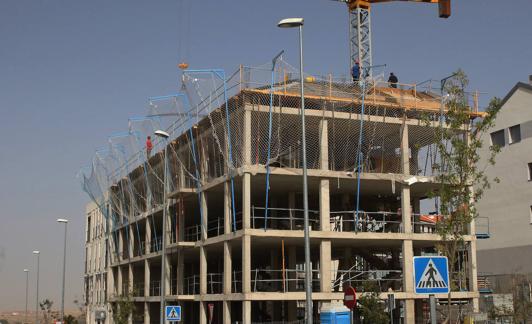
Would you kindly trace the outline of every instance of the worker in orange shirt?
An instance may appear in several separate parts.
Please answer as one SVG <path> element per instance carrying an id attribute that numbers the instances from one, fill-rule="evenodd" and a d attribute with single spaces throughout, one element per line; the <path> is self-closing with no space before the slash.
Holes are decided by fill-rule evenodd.
<path id="1" fill-rule="evenodd" d="M 146 143 L 146 150 L 148 160 L 149 158 L 150 157 L 153 146 L 151 139 L 151 136 L 147 136 Z"/>

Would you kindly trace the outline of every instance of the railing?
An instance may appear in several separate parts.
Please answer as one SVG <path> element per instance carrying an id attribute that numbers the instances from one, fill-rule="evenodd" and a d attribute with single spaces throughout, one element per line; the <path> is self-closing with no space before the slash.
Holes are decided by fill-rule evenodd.
<path id="1" fill-rule="evenodd" d="M 353 210 L 349 211 L 334 211 L 330 212 L 330 222 L 332 231 L 345 232 L 354 232 L 355 230 L 359 232 L 389 232 L 398 233 L 403 232 L 403 228 L 401 219 L 401 215 L 396 212 L 372 212 L 358 211 L 358 220 L 357 218 L 356 211 Z"/>
<path id="2" fill-rule="evenodd" d="M 192 275 L 192 276 L 184 278 L 184 292 L 182 292 L 186 295 L 192 295 L 199 294 L 200 288 L 200 279 L 199 275 Z"/>
<path id="3" fill-rule="evenodd" d="M 371 270 L 367 271 L 347 270 L 333 270 L 331 274 L 335 277 L 331 281 L 331 286 L 334 291 L 338 291 L 342 288 L 344 283 L 349 283 L 358 291 L 364 291 L 364 287 L 369 283 L 378 288 L 380 292 L 386 292 L 390 288 L 396 291 L 402 291 L 402 286 L 403 278 L 402 271 L 398 270 Z"/>
<path id="4" fill-rule="evenodd" d="M 162 239 L 161 237 L 157 237 L 157 239 L 153 239 L 149 242 L 148 243 L 150 247 L 150 252 L 152 253 L 160 251 L 162 248 Z"/>
<path id="5" fill-rule="evenodd" d="M 490 233 L 490 221 L 488 217 L 477 217 L 475 220 L 476 237 L 479 239 L 485 239 L 490 238 L 491 234 Z"/>
<path id="6" fill-rule="evenodd" d="M 412 230 L 414 233 L 435 234 L 437 230 L 437 222 L 444 217 L 440 215 L 424 214 L 420 214 L 412 213 Z"/>
<path id="7" fill-rule="evenodd" d="M 149 296 L 160 296 L 161 290 L 161 281 L 159 280 L 155 280 L 157 281 L 151 281 L 150 283 L 149 292 Z"/>
<path id="8" fill-rule="evenodd" d="M 141 297 L 144 296 L 144 282 L 137 282 L 133 284 L 132 292 L 133 296 L 137 297 Z"/>
<path id="9" fill-rule="evenodd" d="M 266 228 L 270 229 L 289 230 L 304 230 L 304 209 L 288 208 L 268 208 L 268 216 L 266 222 Z M 265 225 L 265 207 L 260 207 L 252 206 L 251 213 L 251 224 L 252 228 L 264 229 Z M 313 210 L 309 210 L 309 226 L 315 230 L 319 230 L 319 211 Z"/>
<path id="10" fill-rule="evenodd" d="M 264 269 L 258 269 L 258 268 L 251 271 L 252 280 L 251 281 L 252 291 L 257 292 L 276 292 L 299 291 L 305 291 L 305 270 L 293 269 L 278 270 Z M 320 287 L 319 270 L 312 270 L 312 291 L 319 291 Z"/>
<path id="11" fill-rule="evenodd" d="M 201 226 L 197 224 L 184 228 L 184 240 L 190 242 L 195 242 L 200 240 L 201 238 Z"/>
<path id="12" fill-rule="evenodd" d="M 207 293 L 210 294 L 218 294 L 223 293 L 223 273 L 207 273 Z"/>

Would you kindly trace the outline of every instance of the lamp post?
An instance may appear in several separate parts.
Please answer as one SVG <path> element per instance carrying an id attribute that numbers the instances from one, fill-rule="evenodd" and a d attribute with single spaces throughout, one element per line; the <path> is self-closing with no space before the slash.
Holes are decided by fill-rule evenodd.
<path id="1" fill-rule="evenodd" d="M 305 260 L 305 280 L 306 302 L 306 323 L 310 324 L 313 322 L 312 285 L 312 270 L 310 267 L 310 251 L 309 228 L 308 199 L 307 171 L 306 152 L 305 110 L 304 97 L 303 57 L 303 32 L 304 18 L 287 18 L 282 20 L 278 23 L 278 27 L 283 28 L 290 28 L 299 27 L 299 40 L 300 62 L 300 86 L 301 108 L 302 145 L 303 178 L 303 198 L 304 220 L 304 238 Z"/>
<path id="2" fill-rule="evenodd" d="M 65 288 L 65 284 L 66 262 L 66 256 L 67 234 L 67 228 L 68 220 L 66 219 L 57 219 L 58 224 L 59 223 L 63 223 L 65 225 L 64 228 L 64 245 L 63 262 L 62 283 L 61 305 L 61 313 L 60 315 L 61 323 L 64 324 L 64 304 Z"/>
<path id="3" fill-rule="evenodd" d="M 165 290 L 166 286 L 165 282 L 166 270 L 166 232 L 167 224 L 166 226 L 167 208 L 168 207 L 167 200 L 167 174 L 168 170 L 167 163 L 167 139 L 169 138 L 169 134 L 167 132 L 160 130 L 156 130 L 154 135 L 156 135 L 164 140 L 164 160 L 163 193 L 163 202 L 162 241 L 162 250 L 161 267 L 160 300 L 160 324 L 165 324 Z"/>
<path id="4" fill-rule="evenodd" d="M 35 307 L 36 311 L 35 318 L 35 323 L 38 324 L 39 322 L 38 314 L 39 302 L 39 271 L 40 255 L 40 251 L 36 250 L 32 252 L 37 256 L 37 263 L 36 282 L 36 303 Z"/>
<path id="5" fill-rule="evenodd" d="M 24 269 L 24 271 L 26 274 L 26 286 L 25 303 L 25 311 L 24 322 L 27 322 L 28 308 L 28 294 L 29 276 L 29 269 Z"/>

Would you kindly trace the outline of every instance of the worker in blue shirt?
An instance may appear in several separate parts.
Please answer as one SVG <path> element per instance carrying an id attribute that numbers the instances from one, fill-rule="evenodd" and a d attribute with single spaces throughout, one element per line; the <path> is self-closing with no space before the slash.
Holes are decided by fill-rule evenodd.
<path id="1" fill-rule="evenodd" d="M 355 63 L 355 64 L 352 69 L 352 74 L 353 82 L 355 82 L 359 81 L 360 77 L 360 65 L 358 59 Z"/>

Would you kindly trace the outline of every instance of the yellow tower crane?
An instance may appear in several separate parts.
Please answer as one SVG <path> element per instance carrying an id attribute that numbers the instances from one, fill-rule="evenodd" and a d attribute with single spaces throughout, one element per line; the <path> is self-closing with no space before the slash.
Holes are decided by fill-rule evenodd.
<path id="1" fill-rule="evenodd" d="M 367 75 L 371 75 L 372 57 L 371 34 L 371 21 L 370 10 L 372 4 L 382 3 L 396 1 L 406 1 L 410 2 L 439 4 L 439 18 L 448 18 L 451 14 L 451 0 L 335 0 L 333 1 L 343 2 L 347 4 L 349 12 L 350 34 L 350 67 L 353 67 L 357 61 L 361 69 Z"/>

